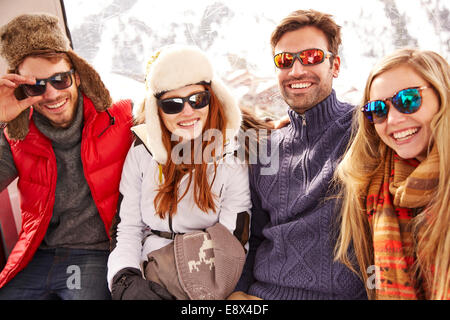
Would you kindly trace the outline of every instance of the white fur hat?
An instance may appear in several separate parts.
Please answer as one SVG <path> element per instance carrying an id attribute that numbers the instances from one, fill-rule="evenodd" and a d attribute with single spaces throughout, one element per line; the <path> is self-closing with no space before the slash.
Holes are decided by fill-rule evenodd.
<path id="1" fill-rule="evenodd" d="M 213 70 L 212 65 L 206 54 L 198 48 L 190 46 L 174 45 L 164 48 L 153 56 L 147 67 L 146 80 L 145 114 L 147 139 L 144 141 L 152 154 L 154 159 L 160 163 L 165 164 L 168 157 L 167 152 L 163 144 L 156 96 L 167 91 L 178 89 L 188 85 L 197 84 L 203 82 L 210 83 L 211 87 L 224 109 L 224 113 L 226 117 L 226 125 L 227 139 L 232 139 L 238 133 L 241 123 L 241 112 L 235 99 L 229 90 L 225 85 L 215 74 Z"/>

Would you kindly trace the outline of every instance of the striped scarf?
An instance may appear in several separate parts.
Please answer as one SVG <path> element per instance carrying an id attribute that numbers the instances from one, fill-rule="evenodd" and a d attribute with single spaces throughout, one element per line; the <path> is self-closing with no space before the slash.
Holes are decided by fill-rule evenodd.
<path id="1" fill-rule="evenodd" d="M 427 158 L 422 162 L 415 160 L 403 160 L 389 148 L 384 159 L 384 164 L 375 174 L 369 185 L 366 205 L 369 222 L 373 233 L 374 261 L 377 270 L 376 299 L 423 299 L 427 296 L 426 291 L 426 285 L 414 275 L 413 265 L 415 261 L 415 243 L 410 224 L 411 219 L 429 204 L 437 188 L 439 171 L 439 161 L 437 149 L 433 148 Z"/>

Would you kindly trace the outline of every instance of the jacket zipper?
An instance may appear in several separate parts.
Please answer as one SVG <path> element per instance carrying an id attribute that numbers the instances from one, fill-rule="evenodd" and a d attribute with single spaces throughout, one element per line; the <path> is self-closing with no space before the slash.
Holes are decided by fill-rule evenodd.
<path id="1" fill-rule="evenodd" d="M 107 129 L 111 127 L 111 126 L 115 124 L 115 118 L 111 115 L 107 109 L 105 110 L 109 117 L 109 123 L 108 127 L 105 128 L 98 136 L 99 139 Z"/>
<path id="2" fill-rule="evenodd" d="M 305 114 L 300 114 L 300 116 L 302 120 L 301 123 L 302 121 L 301 132 L 301 139 L 303 142 L 304 137 L 304 133 L 306 128 L 305 129 L 306 125 L 306 118 Z"/>
<path id="3" fill-rule="evenodd" d="M 302 121 L 302 125 L 305 126 L 306 126 L 306 115 L 305 114 L 301 114 Z"/>
<path id="4" fill-rule="evenodd" d="M 309 154 L 308 149 L 308 141 L 305 141 L 304 140 L 303 137 L 305 136 L 306 138 L 305 132 L 306 134 L 306 116 L 305 114 L 301 114 L 302 122 L 302 126 L 301 131 L 302 129 L 302 141 L 304 141 L 305 143 L 306 145 L 303 162 L 303 168 L 304 184 L 304 188 L 306 189 L 308 182 L 308 173 L 307 162 Z"/>

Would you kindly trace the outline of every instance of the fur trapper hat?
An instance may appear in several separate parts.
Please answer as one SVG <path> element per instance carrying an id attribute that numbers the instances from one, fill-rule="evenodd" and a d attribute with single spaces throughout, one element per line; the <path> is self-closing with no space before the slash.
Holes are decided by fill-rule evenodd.
<path id="1" fill-rule="evenodd" d="M 113 103 L 109 93 L 99 75 L 90 64 L 80 57 L 71 49 L 70 42 L 65 33 L 60 27 L 56 16 L 44 13 L 26 14 L 18 16 L 12 20 L 7 24 L 0 28 L 0 55 L 5 58 L 9 66 L 9 72 L 13 73 L 19 65 L 26 57 L 39 52 L 50 51 L 66 53 L 72 62 L 75 70 L 79 75 L 81 82 L 80 89 L 93 103 L 97 111 L 104 111 Z M 28 133 L 29 117 L 29 108 L 20 115 L 9 123 L 7 127 L 9 138 L 17 140 L 23 140 Z M 21 94 L 17 93 L 18 98 L 21 99 Z"/>
<path id="2" fill-rule="evenodd" d="M 204 52 L 197 48 L 192 46 L 178 45 L 173 45 L 165 47 L 154 55 L 148 62 L 146 76 L 146 96 L 144 101 L 146 129 L 146 141 L 144 141 L 152 154 L 154 159 L 161 164 L 165 164 L 168 158 L 167 152 L 163 144 L 156 96 L 160 95 L 165 92 L 181 88 L 188 85 L 203 83 L 209 83 L 213 91 L 224 108 L 224 113 L 226 117 L 226 131 L 227 135 L 226 139 L 233 139 L 237 134 L 241 125 L 241 112 L 237 102 L 229 90 L 218 76 L 214 72 L 210 60 Z"/>

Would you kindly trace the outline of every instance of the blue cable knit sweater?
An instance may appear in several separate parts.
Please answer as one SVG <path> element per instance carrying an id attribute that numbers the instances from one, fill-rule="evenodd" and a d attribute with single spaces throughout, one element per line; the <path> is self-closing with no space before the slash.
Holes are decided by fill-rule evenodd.
<path id="1" fill-rule="evenodd" d="M 368 299 L 362 281 L 344 265 L 333 261 L 333 253 L 338 225 L 334 219 L 338 213 L 335 200 L 325 199 L 331 195 L 327 193 L 334 170 L 348 143 L 351 129 L 352 106 L 338 101 L 334 90 L 326 99 L 301 115 L 289 109 L 290 125 L 275 132 L 272 136 L 270 145 L 279 147 L 279 168 L 274 174 L 268 175 L 262 170 L 265 166 L 260 163 L 252 166 L 250 172 L 250 180 L 253 204 L 250 249 L 243 273 L 236 289 L 268 300 L 333 299 Z"/>

